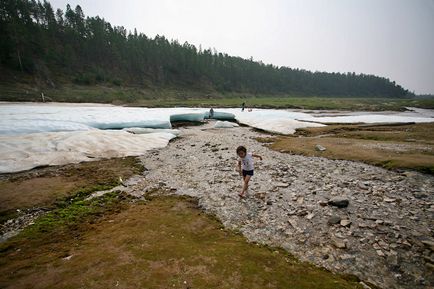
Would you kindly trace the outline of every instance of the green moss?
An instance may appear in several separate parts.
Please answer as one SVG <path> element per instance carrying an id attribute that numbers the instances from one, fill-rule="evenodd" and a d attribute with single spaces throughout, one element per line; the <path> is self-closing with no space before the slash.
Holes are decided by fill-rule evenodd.
<path id="1" fill-rule="evenodd" d="M 93 192 L 111 189 L 115 184 L 109 185 L 99 185 L 83 189 L 78 191 L 70 197 L 60 200 L 55 203 L 54 209 L 35 220 L 34 224 L 27 227 L 15 237 L 8 241 L 0 245 L 0 251 L 4 251 L 11 247 L 11 244 L 31 239 L 47 239 L 47 235 L 57 235 L 67 231 L 85 222 L 91 221 L 107 212 L 117 210 L 123 205 L 123 201 L 131 198 L 131 197 L 117 191 L 104 194 L 103 196 L 86 200 Z"/>
<path id="2" fill-rule="evenodd" d="M 96 216 L 101 215 L 110 210 L 117 205 L 120 200 L 128 197 L 118 192 L 111 192 L 99 197 L 88 200 L 83 199 L 89 195 L 90 191 L 86 192 L 80 192 L 73 198 L 66 202 L 61 203 L 58 208 L 44 215 L 36 220 L 34 224 L 24 229 L 21 235 L 23 237 L 37 237 L 40 233 L 47 232 L 52 232 L 56 230 L 64 230 L 90 219 Z"/>

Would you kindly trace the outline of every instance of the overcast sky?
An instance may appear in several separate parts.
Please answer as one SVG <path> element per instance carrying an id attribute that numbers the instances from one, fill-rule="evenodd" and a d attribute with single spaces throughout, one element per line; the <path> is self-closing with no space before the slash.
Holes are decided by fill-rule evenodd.
<path id="1" fill-rule="evenodd" d="M 316 71 L 365 73 L 387 77 L 408 89 L 417 93 L 434 93 L 434 0 L 213 0 L 51 0 L 52 6 L 65 10 L 67 2 L 74 8 L 77 4 L 81 6 L 86 16 L 101 16 L 113 25 L 122 26 L 129 30 L 136 29 L 148 36 L 163 35 L 170 39 L 176 39 L 182 43 L 186 41 L 197 46 L 201 44 L 203 48 L 214 48 L 221 52 L 274 64 Z"/>

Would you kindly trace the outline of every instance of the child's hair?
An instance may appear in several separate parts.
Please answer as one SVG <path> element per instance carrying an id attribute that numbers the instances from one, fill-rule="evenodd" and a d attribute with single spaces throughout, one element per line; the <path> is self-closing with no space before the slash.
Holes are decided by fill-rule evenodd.
<path id="1" fill-rule="evenodd" d="M 237 155 L 239 152 L 243 152 L 246 153 L 247 151 L 245 147 L 244 146 L 241 146 L 237 147 L 236 151 Z"/>

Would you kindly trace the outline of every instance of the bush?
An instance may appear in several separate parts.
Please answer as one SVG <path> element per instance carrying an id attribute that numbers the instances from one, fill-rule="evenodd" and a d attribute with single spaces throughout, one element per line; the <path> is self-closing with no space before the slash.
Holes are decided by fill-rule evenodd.
<path id="1" fill-rule="evenodd" d="M 116 86 L 121 86 L 122 82 L 120 79 L 117 78 L 112 80 L 112 84 Z"/>
<path id="2" fill-rule="evenodd" d="M 80 73 L 74 78 L 74 82 L 78 84 L 87 85 L 95 84 L 96 81 L 95 76 L 95 75 L 88 73 Z"/>

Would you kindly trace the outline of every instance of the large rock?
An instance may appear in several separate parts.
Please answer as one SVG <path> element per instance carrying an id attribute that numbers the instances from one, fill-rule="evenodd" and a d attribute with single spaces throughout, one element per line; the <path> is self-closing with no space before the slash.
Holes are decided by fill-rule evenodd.
<path id="1" fill-rule="evenodd" d="M 341 197 L 335 197 L 331 199 L 328 202 L 329 205 L 334 206 L 341 208 L 344 208 L 348 206 L 349 204 L 349 200 L 347 198 Z"/>

